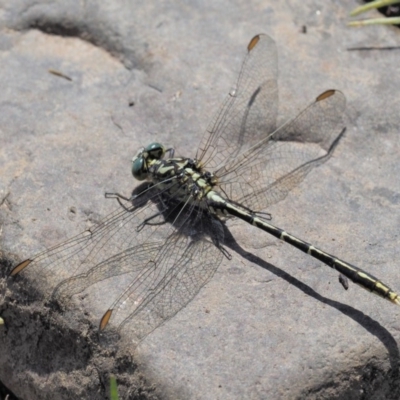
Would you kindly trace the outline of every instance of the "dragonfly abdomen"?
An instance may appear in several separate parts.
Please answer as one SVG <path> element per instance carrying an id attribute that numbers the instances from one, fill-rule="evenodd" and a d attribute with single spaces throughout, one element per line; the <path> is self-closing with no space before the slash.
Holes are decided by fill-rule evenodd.
<path id="1" fill-rule="evenodd" d="M 226 213 L 239 218 L 266 232 L 308 254 L 334 269 L 349 279 L 356 284 L 371 292 L 396 304 L 400 305 L 400 296 L 388 286 L 370 274 L 363 270 L 336 257 L 319 249 L 312 245 L 290 234 L 285 231 L 270 224 L 264 219 L 260 218 L 257 214 L 242 209 L 215 195 L 214 199 L 217 203 L 219 207 L 224 209 Z"/>

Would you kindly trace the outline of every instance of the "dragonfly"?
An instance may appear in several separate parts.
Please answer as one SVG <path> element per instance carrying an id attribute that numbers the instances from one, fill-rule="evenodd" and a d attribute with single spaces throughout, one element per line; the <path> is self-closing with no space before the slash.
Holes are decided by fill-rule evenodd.
<path id="1" fill-rule="evenodd" d="M 235 217 L 293 246 L 339 272 L 344 288 L 350 280 L 363 288 L 396 304 L 400 304 L 399 295 L 384 283 L 367 272 L 312 245 L 271 224 L 271 215 L 265 211 L 268 207 L 284 199 L 292 189 L 302 181 L 312 169 L 325 163 L 332 155 L 344 133 L 344 129 L 340 126 L 346 102 L 344 94 L 337 90 L 326 90 L 293 119 L 278 127 L 277 49 L 274 40 L 266 34 L 258 34 L 250 41 L 235 90 L 230 93 L 204 134 L 194 158 L 176 157 L 175 150 L 156 142 L 140 149 L 132 160 L 132 175 L 140 182 L 129 197 L 116 193 L 106 193 L 106 197 L 115 198 L 119 204 L 118 209 L 97 225 L 64 242 L 20 263 L 12 269 L 11 275 L 15 276 L 26 270 L 32 270 L 31 280 L 39 282 L 51 280 L 62 269 L 64 278 L 51 289 L 51 298 L 67 299 L 106 279 L 117 276 L 123 277 L 124 287 L 100 320 L 99 330 L 113 325 L 118 331 L 128 326 L 138 342 L 186 306 L 212 277 L 223 260 L 232 258 L 226 247 L 226 222 Z"/>

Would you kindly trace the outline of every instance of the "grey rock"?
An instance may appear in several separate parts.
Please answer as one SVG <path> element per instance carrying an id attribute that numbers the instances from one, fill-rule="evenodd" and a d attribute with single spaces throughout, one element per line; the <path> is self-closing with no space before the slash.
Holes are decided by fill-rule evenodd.
<path id="1" fill-rule="evenodd" d="M 42 288 L 30 285 L 29 273 L 14 280 L 6 279 L 7 270 L 17 262 L 62 241 L 94 224 L 118 206 L 103 196 L 106 190 L 129 194 L 135 184 L 130 175 L 130 160 L 139 147 L 155 140 L 175 147 L 178 154 L 191 156 L 219 104 L 234 85 L 248 41 L 255 33 L 268 32 L 279 46 L 281 122 L 294 115 L 321 92 L 332 87 L 344 91 L 348 99 L 347 132 L 331 160 L 311 173 L 285 200 L 269 209 L 275 224 L 364 269 L 400 291 L 398 238 L 400 181 L 399 140 L 398 52 L 394 51 L 346 51 L 354 46 L 398 46 L 397 28 L 379 27 L 355 30 L 346 28 L 349 2 L 230 2 L 222 0 L 206 4 L 201 2 L 45 1 L 2 1 L 0 5 L 0 204 L 2 267 L 0 313 L 6 324 L 0 328 L 0 378 L 19 398 L 30 399 L 106 398 L 110 374 L 116 375 L 121 398 L 221 399 L 336 398 L 398 398 L 400 309 L 352 285 L 344 292 L 335 272 L 289 246 L 236 221 L 229 226 L 238 244 L 232 261 L 225 261 L 212 280 L 186 308 L 146 338 L 135 350 L 123 333 L 120 341 L 105 340 L 97 334 L 97 322 L 118 292 L 117 281 L 106 282 L 94 291 L 77 297 L 65 313 L 36 301 Z M 306 24 L 307 34 L 300 32 Z"/>

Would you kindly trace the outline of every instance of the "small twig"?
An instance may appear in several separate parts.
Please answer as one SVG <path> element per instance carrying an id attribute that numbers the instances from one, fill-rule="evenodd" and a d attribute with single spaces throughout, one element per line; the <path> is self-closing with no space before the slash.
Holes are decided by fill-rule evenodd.
<path id="1" fill-rule="evenodd" d="M 376 46 L 364 46 L 362 47 L 354 47 L 348 48 L 345 50 L 350 51 L 367 51 L 380 50 L 378 51 L 387 50 L 399 50 L 400 48 L 400 46 L 384 46 L 380 47 Z"/>
<path id="2" fill-rule="evenodd" d="M 49 69 L 48 72 L 56 76 L 61 77 L 69 81 L 73 81 L 71 80 L 73 79 L 59 71 L 53 69 Z"/>

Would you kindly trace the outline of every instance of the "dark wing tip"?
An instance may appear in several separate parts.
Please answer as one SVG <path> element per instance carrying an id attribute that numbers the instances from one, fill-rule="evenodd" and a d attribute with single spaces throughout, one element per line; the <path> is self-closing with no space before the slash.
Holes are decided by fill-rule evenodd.
<path id="1" fill-rule="evenodd" d="M 324 100 L 330 97 L 336 93 L 337 91 L 333 89 L 329 90 L 328 90 L 319 95 L 316 100 L 317 102 L 320 101 Z"/>
<path id="2" fill-rule="evenodd" d="M 108 310 L 107 310 L 101 319 L 99 326 L 99 330 L 101 331 L 104 330 L 108 323 L 111 317 L 113 311 L 114 310 L 110 309 Z"/>
<path id="3" fill-rule="evenodd" d="M 28 259 L 22 262 L 12 269 L 10 276 L 14 276 L 16 275 L 26 268 L 32 261 L 33 260 Z"/>
<path id="4" fill-rule="evenodd" d="M 247 47 L 249 53 L 255 46 L 256 46 L 260 39 L 260 34 L 259 34 L 255 36 L 254 36 L 249 43 Z"/>

